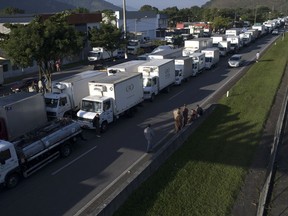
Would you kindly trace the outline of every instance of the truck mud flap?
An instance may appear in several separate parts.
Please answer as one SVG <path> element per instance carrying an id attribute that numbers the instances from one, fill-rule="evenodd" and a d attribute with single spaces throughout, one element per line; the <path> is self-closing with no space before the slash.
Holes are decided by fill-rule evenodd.
<path id="1" fill-rule="evenodd" d="M 27 177 L 38 171 L 38 170 L 42 168 L 51 162 L 60 157 L 60 154 L 58 150 L 57 152 L 56 152 L 43 160 L 41 162 L 26 170 L 23 174 L 24 177 Z"/>

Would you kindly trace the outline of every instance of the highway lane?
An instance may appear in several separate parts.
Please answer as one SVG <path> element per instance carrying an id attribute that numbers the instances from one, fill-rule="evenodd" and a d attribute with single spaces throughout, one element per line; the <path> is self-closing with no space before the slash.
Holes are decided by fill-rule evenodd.
<path id="1" fill-rule="evenodd" d="M 240 72 L 244 68 L 231 69 L 227 68 L 227 57 L 224 57 L 215 69 L 203 73 L 180 86 L 175 86 L 170 93 L 158 95 L 153 103 L 148 102 L 144 102 L 142 107 L 140 107 L 134 118 L 122 119 L 111 125 L 108 131 L 99 138 L 96 137 L 93 131 L 85 131 L 85 136 L 89 141 L 81 141 L 76 145 L 72 155 L 68 158 L 55 161 L 48 166 L 29 178 L 20 183 L 18 187 L 12 190 L 5 190 L 0 193 L 0 203 L 1 215 L 12 215 L 11 216 L 23 214 L 28 215 L 54 216 L 61 215 L 74 215 L 88 202 L 104 190 L 120 175 L 129 167 L 145 154 L 146 144 L 143 134 L 143 128 L 148 123 L 152 123 L 156 133 L 156 141 L 160 141 L 168 135 L 173 132 L 174 124 L 172 117 L 172 110 L 186 103 L 189 108 L 196 107 L 196 104 L 202 104 L 235 75 Z M 272 40 L 272 36 L 267 36 L 251 46 L 244 49 L 241 52 L 248 63 L 254 59 L 257 50 L 261 50 Z"/>

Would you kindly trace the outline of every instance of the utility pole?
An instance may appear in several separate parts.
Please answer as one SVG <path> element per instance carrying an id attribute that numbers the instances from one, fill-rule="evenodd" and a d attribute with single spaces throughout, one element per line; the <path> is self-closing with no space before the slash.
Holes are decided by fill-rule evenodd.
<path id="1" fill-rule="evenodd" d="M 126 13 L 126 0 L 123 0 L 123 21 L 124 39 L 128 38 L 127 37 L 127 28 Z M 128 58 L 127 53 L 127 47 L 125 47 L 125 59 L 126 59 Z"/>

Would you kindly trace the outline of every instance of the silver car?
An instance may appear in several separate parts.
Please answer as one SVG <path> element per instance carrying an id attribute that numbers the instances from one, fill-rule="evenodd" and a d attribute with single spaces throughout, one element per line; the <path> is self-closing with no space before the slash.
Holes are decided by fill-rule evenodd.
<path id="1" fill-rule="evenodd" d="M 242 58 L 242 55 L 238 54 L 234 54 L 236 55 L 231 56 L 228 61 L 229 68 L 230 67 L 238 67 L 242 66 L 244 62 Z"/>

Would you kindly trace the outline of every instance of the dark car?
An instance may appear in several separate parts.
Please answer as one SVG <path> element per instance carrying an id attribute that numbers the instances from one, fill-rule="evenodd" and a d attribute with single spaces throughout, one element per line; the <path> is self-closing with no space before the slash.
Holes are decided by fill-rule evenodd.
<path id="1" fill-rule="evenodd" d="M 29 92 L 33 91 L 37 91 L 38 85 L 38 79 L 34 77 L 28 77 L 30 78 L 25 78 L 22 80 L 18 82 L 11 87 L 11 91 L 15 93 L 23 91 Z"/>

